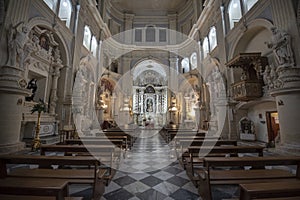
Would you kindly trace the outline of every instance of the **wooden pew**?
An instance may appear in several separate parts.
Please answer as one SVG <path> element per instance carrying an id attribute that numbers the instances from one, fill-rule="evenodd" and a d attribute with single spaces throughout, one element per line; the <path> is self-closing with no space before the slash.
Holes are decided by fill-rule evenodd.
<path id="1" fill-rule="evenodd" d="M 51 180 L 43 178 L 11 178 L 10 177 L 6 178 L 0 179 L 0 194 L 4 194 L 25 195 L 50 196 L 54 196 L 56 200 L 63 200 L 65 196 L 69 195 L 68 194 L 67 190 L 68 192 L 67 186 L 68 188 L 68 182 L 67 180 L 59 179 L 53 179 Z"/>
<path id="2" fill-rule="evenodd" d="M 99 139 L 114 140 L 123 140 L 123 146 L 125 143 L 125 150 L 127 150 L 128 149 L 130 144 L 128 142 L 127 135 L 112 135 L 112 136 L 101 134 L 99 132 L 98 136 L 88 137 L 89 136 L 84 137 L 80 137 L 79 139 L 86 140 L 90 140 L 95 139 L 95 140 Z"/>
<path id="3" fill-rule="evenodd" d="M 99 169 L 100 161 L 93 157 L 89 156 L 82 157 L 64 156 L 43 156 L 21 155 L 0 155 L 0 194 L 8 194 L 48 196 L 56 196 L 57 199 L 64 199 L 68 192 L 67 187 L 68 184 L 91 184 L 93 187 L 93 195 L 94 199 L 100 199 L 104 192 L 104 183 L 103 177 L 107 170 Z M 24 168 L 8 169 L 8 164 L 19 164 L 38 165 L 40 168 L 29 169 L 31 168 Z M 66 166 L 76 166 L 76 168 L 68 169 L 65 168 L 55 169 L 48 167 L 53 165 Z M 93 166 L 89 169 L 85 168 L 77 168 L 79 166 Z M 50 192 L 47 192 L 49 188 Z M 53 191 L 50 189 L 53 188 Z"/>
<path id="4" fill-rule="evenodd" d="M 136 139 L 137 138 L 135 133 L 133 131 L 131 132 L 125 132 L 116 130 L 114 131 L 110 131 L 106 130 L 108 131 L 104 131 L 104 136 L 108 137 L 115 136 L 126 136 L 127 138 L 128 147 L 130 150 L 132 146 Z M 100 134 L 96 135 L 99 136 L 103 135 L 103 133 L 102 133 Z"/>
<path id="5" fill-rule="evenodd" d="M 115 145 L 121 149 L 122 150 L 126 150 L 126 144 L 125 142 L 124 144 L 122 139 L 96 139 L 92 138 L 94 139 L 67 139 L 63 142 L 67 145 Z"/>
<path id="6" fill-rule="evenodd" d="M 185 129 L 181 129 L 177 127 L 176 128 L 170 127 L 164 127 L 160 132 L 161 135 L 166 142 L 169 143 L 178 132 L 190 132 L 195 133 L 192 135 L 196 135 L 197 131 L 198 132 L 197 130 Z M 171 135 L 172 132 L 172 137 Z"/>
<path id="7" fill-rule="evenodd" d="M 299 180 L 300 176 L 300 157 L 294 156 L 289 157 L 287 156 L 279 156 L 275 157 L 210 157 L 205 157 L 203 161 L 204 167 L 202 170 L 198 170 L 197 172 L 199 176 L 199 188 L 198 188 L 200 196 L 205 200 L 211 200 L 212 196 L 211 189 L 212 185 L 235 185 L 247 183 L 270 183 L 280 181 L 285 181 L 289 182 L 292 181 Z M 277 169 L 273 168 L 275 166 L 282 166 L 282 165 L 286 166 L 289 165 L 293 165 L 297 166 L 297 171 L 295 175 L 289 171 L 281 169 Z M 228 170 L 228 168 L 237 167 L 240 169 L 232 169 Z M 265 166 L 273 166 L 272 168 L 265 168 Z M 254 169 L 245 169 L 245 167 L 251 167 Z M 224 170 L 224 166 L 226 170 Z"/>
<path id="8" fill-rule="evenodd" d="M 298 197 L 300 200 L 300 179 L 298 179 L 298 180 L 286 182 L 283 181 L 277 182 L 258 183 L 254 183 L 240 184 L 240 199 L 245 200 L 250 200 L 260 198 L 276 198 L 281 197 L 279 198 Z"/>
<path id="9" fill-rule="evenodd" d="M 22 195 L 0 195 L 0 199 L 3 200 L 54 200 L 57 198 L 55 197 L 40 196 Z M 81 200 L 84 198 L 82 197 L 65 197 L 64 200 Z"/>
<path id="10" fill-rule="evenodd" d="M 167 139 L 168 143 L 172 140 L 177 136 L 198 136 L 205 137 L 206 135 L 206 133 L 202 132 L 193 131 L 189 130 L 190 131 L 182 130 L 175 131 L 171 130 L 173 131 L 168 131 L 167 134 Z M 210 136 L 214 137 L 213 135 Z"/>
<path id="11" fill-rule="evenodd" d="M 188 150 L 190 154 L 197 153 L 201 152 L 200 157 L 202 153 L 204 155 L 206 155 L 208 153 L 225 154 L 229 154 L 236 155 L 239 153 L 257 153 L 259 157 L 260 156 L 263 156 L 263 149 L 266 147 L 258 146 L 259 145 L 251 146 L 229 146 L 225 145 L 227 146 L 215 146 L 212 148 L 213 147 L 201 146 L 192 146 L 188 147 Z"/>
<path id="12" fill-rule="evenodd" d="M 100 160 L 102 164 L 102 168 L 106 169 L 107 173 L 102 177 L 106 181 L 106 185 L 108 185 L 112 179 L 116 172 L 116 170 L 120 161 L 121 154 L 117 151 L 116 153 L 115 149 L 115 145 L 43 145 L 40 147 L 40 151 L 41 155 L 46 155 L 46 152 L 63 152 L 65 156 L 66 155 L 87 156 L 91 156 L 91 155 L 96 157 Z"/>
<path id="13" fill-rule="evenodd" d="M 233 141 L 229 142 L 225 142 L 223 143 L 221 139 L 220 142 L 218 141 L 216 146 L 212 147 L 204 146 L 192 146 L 188 147 L 189 158 L 186 158 L 186 171 L 188 176 L 192 181 L 197 188 L 198 184 L 199 178 L 196 172 L 200 167 L 200 170 L 203 166 L 203 161 L 204 157 L 224 157 L 229 155 L 232 156 L 238 156 L 239 153 L 253 153 L 258 155 L 259 156 L 263 156 L 263 151 L 264 147 L 260 146 L 236 146 L 236 142 Z M 199 156 L 199 153 L 200 147 L 202 152 Z M 222 146 L 222 144 L 226 144 L 226 146 Z M 227 145 L 232 144 L 231 147 Z"/>
<path id="14" fill-rule="evenodd" d="M 186 166 L 186 163 L 191 161 L 189 160 L 190 156 L 194 157 L 198 157 L 198 152 L 200 151 L 197 151 L 191 155 L 190 154 L 188 151 L 188 147 L 194 146 L 199 147 L 204 145 L 207 146 L 220 146 L 224 145 L 237 146 L 237 141 L 235 140 L 226 140 L 208 139 L 176 139 L 176 148 L 175 146 L 176 154 L 180 164 L 184 167 L 185 170 Z"/>

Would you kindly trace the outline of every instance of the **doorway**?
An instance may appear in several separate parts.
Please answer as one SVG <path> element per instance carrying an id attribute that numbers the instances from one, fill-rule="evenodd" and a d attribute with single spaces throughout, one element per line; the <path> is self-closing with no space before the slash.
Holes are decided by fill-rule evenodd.
<path id="1" fill-rule="evenodd" d="M 266 112 L 267 127 L 268 131 L 268 140 L 270 144 L 272 141 L 275 145 L 278 134 L 280 134 L 279 131 L 280 130 L 279 123 L 278 112 L 276 111 L 269 111 L 271 112 Z"/>

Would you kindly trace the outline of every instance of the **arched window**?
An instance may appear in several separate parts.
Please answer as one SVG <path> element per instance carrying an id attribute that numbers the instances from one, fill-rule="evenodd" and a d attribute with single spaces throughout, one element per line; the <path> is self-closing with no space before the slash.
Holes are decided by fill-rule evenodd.
<path id="1" fill-rule="evenodd" d="M 55 12 L 57 4 L 57 0 L 44 0 L 44 1 L 48 6 L 49 8 Z"/>
<path id="2" fill-rule="evenodd" d="M 217 38 L 216 33 L 216 29 L 213 25 L 213 27 L 211 27 L 209 34 L 210 49 L 211 50 L 213 50 L 217 45 Z"/>
<path id="3" fill-rule="evenodd" d="M 231 0 L 230 4 L 229 2 L 228 13 L 229 17 L 230 29 L 232 29 L 235 25 L 235 23 L 239 22 L 239 21 L 242 16 L 240 0 Z"/>
<path id="4" fill-rule="evenodd" d="M 71 16 L 72 10 L 72 5 L 70 1 L 71 0 L 61 0 L 60 2 L 59 13 L 58 15 L 60 19 L 64 22 L 65 22 L 67 27 L 70 27 Z"/>
<path id="5" fill-rule="evenodd" d="M 255 3 L 257 3 L 258 0 L 243 0 L 244 6 L 245 8 L 245 12 L 247 12 L 253 7 Z"/>
<path id="6" fill-rule="evenodd" d="M 90 49 L 91 37 L 92 35 L 89 27 L 87 25 L 86 27 L 85 25 L 84 30 L 83 44 L 89 51 Z"/>
<path id="7" fill-rule="evenodd" d="M 155 27 L 151 26 L 148 26 L 146 29 L 146 42 L 155 42 L 156 38 L 155 37 Z"/>
<path id="8" fill-rule="evenodd" d="M 192 54 L 190 58 L 191 67 L 192 69 L 196 69 L 197 67 L 197 53 L 196 52 L 192 53 Z"/>
<path id="9" fill-rule="evenodd" d="M 181 65 L 182 67 L 183 73 L 189 72 L 190 68 L 189 70 L 189 58 L 185 58 L 181 61 Z"/>
<path id="10" fill-rule="evenodd" d="M 92 37 L 91 50 L 92 54 L 96 57 L 97 55 L 97 48 L 98 44 L 97 46 L 97 40 L 95 36 Z"/>
<path id="11" fill-rule="evenodd" d="M 209 52 L 209 42 L 207 37 L 205 37 L 203 41 L 203 57 L 205 58 Z"/>

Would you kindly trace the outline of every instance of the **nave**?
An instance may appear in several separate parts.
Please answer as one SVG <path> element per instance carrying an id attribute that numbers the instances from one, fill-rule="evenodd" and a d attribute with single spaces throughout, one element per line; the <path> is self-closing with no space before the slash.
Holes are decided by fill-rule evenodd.
<path id="1" fill-rule="evenodd" d="M 188 136 L 193 130 L 188 131 L 184 130 L 178 131 L 174 138 L 166 140 L 162 137 L 172 131 L 160 131 L 153 129 L 144 128 L 134 132 L 135 138 L 133 144 L 126 149 L 122 149 L 120 155 L 116 157 L 118 166 L 100 195 L 96 197 L 95 193 L 101 186 L 96 184 L 96 189 L 86 184 L 80 170 L 75 165 L 86 165 L 78 162 L 85 162 L 90 159 L 88 155 L 92 154 L 97 157 L 95 149 L 105 148 L 106 150 L 113 146 L 114 152 L 118 152 L 118 147 L 114 145 L 100 144 L 100 140 L 101 136 L 78 139 L 66 139 L 63 143 L 56 145 L 42 145 L 39 151 L 35 152 L 25 151 L 19 152 L 18 155 L 0 156 L 4 163 L 21 163 L 21 160 L 28 164 L 7 165 L 7 172 L 10 179 L 21 177 L 32 181 L 32 179 L 50 177 L 54 178 L 55 172 L 59 172 L 59 170 L 66 170 L 64 175 L 60 172 L 60 179 L 70 175 L 70 171 L 74 172 L 68 184 L 69 190 L 67 195 L 71 198 L 81 197 L 85 200 L 97 199 L 104 200 L 130 199 L 131 200 L 151 200 L 155 199 L 162 200 L 174 200 L 190 199 L 195 200 L 210 199 L 201 195 L 201 189 L 206 188 L 203 183 L 191 181 L 195 179 L 188 176 L 189 169 L 188 164 L 195 165 L 195 174 L 199 173 L 196 169 L 199 164 L 195 162 L 197 156 L 194 157 L 194 163 L 184 158 L 184 154 L 178 157 L 179 148 L 177 144 L 182 144 L 188 140 L 185 138 L 193 138 L 193 141 L 188 148 L 194 148 L 203 140 L 199 140 L 200 136 Z M 240 151 L 245 153 L 239 153 L 238 158 L 233 158 L 237 161 L 244 162 L 243 158 L 247 159 L 247 163 L 255 163 L 255 159 L 266 159 L 262 162 L 271 162 L 267 159 L 276 160 L 272 164 L 281 165 L 286 162 L 288 166 L 282 166 L 278 168 L 269 167 L 271 176 L 275 179 L 287 177 L 294 177 L 297 172 L 297 158 L 285 158 L 279 157 L 280 161 L 276 161 L 277 155 L 271 152 L 260 144 L 251 142 L 239 142 L 227 140 L 218 140 L 218 143 L 222 143 L 226 146 L 216 146 L 212 148 L 211 152 L 221 149 L 225 152 L 230 148 L 231 153 L 226 155 L 234 154 L 234 152 Z M 216 200 L 227 199 L 239 199 L 240 191 L 239 185 L 228 183 L 227 184 L 225 178 L 222 184 L 212 185 L 208 192 L 212 195 L 211 199 Z M 252 170 L 245 170 L 250 168 L 248 167 L 242 168 L 235 166 L 225 169 L 224 173 L 234 172 L 248 171 L 250 175 L 249 179 L 254 182 L 259 182 L 260 177 L 251 177 Z M 41 171 L 46 169 L 35 169 L 37 165 L 30 165 L 33 163 L 32 159 L 45 165 L 46 158 L 55 170 Z M 117 131 L 119 132 L 108 131 L 105 137 L 118 137 L 125 132 Z M 222 158 L 222 154 L 218 154 L 219 157 L 211 157 L 214 159 L 226 159 L 221 162 L 229 162 L 232 157 Z M 72 159 L 72 165 L 68 165 L 61 168 L 61 166 L 55 166 L 56 163 L 66 163 Z M 71 141 L 75 142 L 82 141 L 86 145 L 70 145 Z M 104 164 L 104 153 L 98 158 L 101 162 L 100 166 Z M 87 142 L 97 142 L 99 145 L 91 145 Z M 237 144 L 237 146 L 230 147 L 229 143 Z M 90 149 L 87 155 L 83 149 Z M 209 136 L 207 136 L 205 141 L 210 142 Z M 17 198 L 25 198 L 25 196 L 17 196 Z M 67 156 L 71 151 L 73 156 Z M 41 200 L 44 197 L 34 197 Z M 110 143 L 118 140 L 111 139 Z M 234 177 L 227 177 L 232 181 Z M 291 183 L 298 184 L 291 179 Z M 4 186 L 0 186 L 1 193 Z M 106 165 L 105 170 L 111 167 Z M 201 164 L 203 169 L 207 166 Z M 75 181 L 76 175 L 79 180 Z M 12 186 L 16 189 L 19 186 Z M 79 184 L 81 180 L 84 184 Z M 5 185 L 4 181 L 0 184 Z M 45 179 L 51 182 L 50 179 Z M 266 174 L 269 172 L 262 172 Z M 240 163 L 242 165 L 248 165 Z"/>

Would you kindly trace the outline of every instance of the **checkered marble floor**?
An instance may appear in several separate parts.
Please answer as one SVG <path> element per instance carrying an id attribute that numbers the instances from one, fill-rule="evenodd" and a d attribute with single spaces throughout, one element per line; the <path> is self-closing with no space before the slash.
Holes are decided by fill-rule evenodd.
<path id="1" fill-rule="evenodd" d="M 170 200 L 181 200 L 185 199 L 196 200 L 200 199 L 197 190 L 187 176 L 185 170 L 181 167 L 176 159 L 174 150 L 166 144 L 159 134 L 154 130 L 142 130 L 141 134 L 135 143 L 132 149 L 126 153 L 125 159 L 122 159 L 119 169 L 111 182 L 105 189 L 105 193 L 102 198 L 104 200 Z"/>

